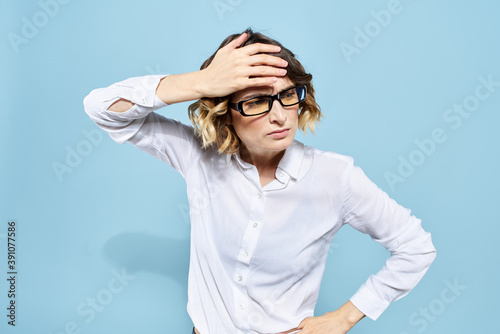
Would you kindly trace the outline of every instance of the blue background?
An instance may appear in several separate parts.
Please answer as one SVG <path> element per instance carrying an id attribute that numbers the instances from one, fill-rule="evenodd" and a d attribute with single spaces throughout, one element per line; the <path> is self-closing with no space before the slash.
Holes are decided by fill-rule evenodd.
<path id="1" fill-rule="evenodd" d="M 118 146 L 88 118 L 83 109 L 83 98 L 92 90 L 134 76 L 165 73 L 182 73 L 197 70 L 226 36 L 251 27 L 276 39 L 292 50 L 313 76 L 318 100 L 325 117 L 315 135 L 299 136 L 299 140 L 318 148 L 350 155 L 376 184 L 423 221 L 424 228 L 431 232 L 439 254 L 425 277 L 408 296 L 392 304 L 376 323 L 366 317 L 349 333 L 457 333 L 498 332 L 496 321 L 499 294 L 499 250 L 498 191 L 500 86 L 478 88 L 484 97 L 467 118 L 444 119 L 454 104 L 471 103 L 481 78 L 500 83 L 499 1 L 459 1 L 401 0 L 397 12 L 381 26 L 374 18 L 395 1 L 252 1 L 248 0 L 160 1 L 11 1 L 3 1 L 0 12 L 1 108 L 0 119 L 0 304 L 0 333 L 190 333 L 192 325 L 186 311 L 190 228 L 184 180 L 173 169 L 127 144 Z M 346 226 L 332 243 L 315 315 L 320 315 L 341 306 L 369 276 L 382 266 L 389 253 L 367 237 Z M 7 221 L 17 221 L 17 309 L 16 328 L 7 325 Z M 396 174 L 402 158 L 417 165 L 392 187 L 386 177 L 387 171 Z M 422 153 L 415 141 L 427 140 L 438 127 L 446 139 Z M 162 114 L 187 122 L 187 102 L 162 109 Z M 357 51 L 348 56 L 340 47 L 357 44 Z M 91 316 L 89 301 L 97 299 L 99 312 Z M 66 159 L 79 150 L 84 153 L 69 166 Z M 363 46 L 358 30 L 370 33 Z M 117 283 L 115 276 L 126 272 L 124 283 Z M 67 166 L 62 175 L 54 166 Z M 448 284 L 461 286 L 450 291 Z"/>

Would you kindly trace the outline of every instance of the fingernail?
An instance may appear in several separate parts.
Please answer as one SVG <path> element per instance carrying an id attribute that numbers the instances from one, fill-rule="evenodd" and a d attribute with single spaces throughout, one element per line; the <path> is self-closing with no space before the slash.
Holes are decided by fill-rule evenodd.
<path id="1" fill-rule="evenodd" d="M 281 69 L 280 72 L 280 74 L 284 75 L 284 73 L 285 75 L 287 71 L 286 70 L 286 69 Z"/>
<path id="2" fill-rule="evenodd" d="M 282 61 L 282 65 L 287 66 L 288 64 L 288 62 L 287 61 L 283 59 Z"/>

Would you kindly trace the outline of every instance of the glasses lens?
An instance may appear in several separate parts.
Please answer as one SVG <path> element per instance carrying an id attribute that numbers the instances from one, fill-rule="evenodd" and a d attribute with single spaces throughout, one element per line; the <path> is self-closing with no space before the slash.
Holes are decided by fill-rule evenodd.
<path id="1" fill-rule="evenodd" d="M 264 113 L 270 110 L 271 104 L 270 102 L 273 97 L 265 96 L 260 97 L 256 97 L 249 100 L 245 101 L 241 104 L 244 114 L 249 115 L 256 115 Z M 306 96 L 306 91 L 305 86 L 301 86 L 297 87 L 294 87 L 280 93 L 278 98 L 283 106 L 291 106 L 299 103 L 305 100 Z"/>
<path id="2" fill-rule="evenodd" d="M 286 106 L 295 104 L 299 102 L 299 98 L 297 94 L 297 89 L 295 88 L 291 88 L 293 89 L 290 89 L 281 93 L 280 96 L 281 102 Z"/>
<path id="3" fill-rule="evenodd" d="M 303 101 L 305 98 L 305 90 L 303 86 L 299 86 L 301 87 L 295 87 L 281 93 L 280 95 L 280 99 L 283 105 L 288 106 L 290 106 L 298 103 Z"/>
<path id="4" fill-rule="evenodd" d="M 242 104 L 243 112 L 248 115 L 252 115 L 261 113 L 266 112 L 269 108 L 269 98 L 267 97 L 257 97 L 246 101 Z"/>

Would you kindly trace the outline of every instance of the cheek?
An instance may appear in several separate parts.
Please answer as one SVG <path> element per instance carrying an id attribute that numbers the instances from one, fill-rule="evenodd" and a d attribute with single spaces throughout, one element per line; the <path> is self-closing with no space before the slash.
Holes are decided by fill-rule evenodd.
<path id="1" fill-rule="evenodd" d="M 238 135 L 239 136 L 240 129 L 243 128 L 244 128 L 244 120 L 242 116 L 235 112 L 232 112 L 231 119 L 231 124 Z"/>
<path id="2" fill-rule="evenodd" d="M 239 116 L 233 117 L 232 124 L 236 133 L 240 139 L 248 138 L 254 135 L 262 126 L 260 119 L 248 119 L 240 115 Z"/>
<path id="3" fill-rule="evenodd" d="M 299 112 L 298 107 L 295 111 L 289 114 L 290 121 L 296 125 L 298 124 L 298 120 L 299 116 L 298 114 Z"/>

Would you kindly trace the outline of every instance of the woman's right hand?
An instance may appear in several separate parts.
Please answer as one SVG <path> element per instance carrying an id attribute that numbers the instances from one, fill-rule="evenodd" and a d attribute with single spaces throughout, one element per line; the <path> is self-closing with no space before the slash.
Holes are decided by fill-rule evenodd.
<path id="1" fill-rule="evenodd" d="M 198 73 L 200 81 L 198 86 L 201 93 L 204 97 L 223 97 L 246 88 L 260 86 L 270 85 L 277 81 L 277 77 L 282 77 L 286 75 L 286 71 L 284 68 L 288 65 L 286 61 L 279 57 L 260 53 L 271 53 L 280 51 L 280 47 L 276 45 L 257 43 L 238 48 L 247 39 L 247 34 L 244 33 L 222 48 L 218 50 L 213 60 L 209 66 Z"/>
<path id="2" fill-rule="evenodd" d="M 270 85 L 277 81 L 277 78 L 285 76 L 286 72 L 285 68 L 288 64 L 281 57 L 258 53 L 271 53 L 280 51 L 280 47 L 269 44 L 257 43 L 238 48 L 247 38 L 248 34 L 244 33 L 224 47 L 218 50 L 210 65 L 203 70 L 182 74 L 169 75 L 161 79 L 155 94 L 164 102 L 168 104 L 195 100 L 205 97 L 224 97 L 241 90 L 251 87 Z"/>

